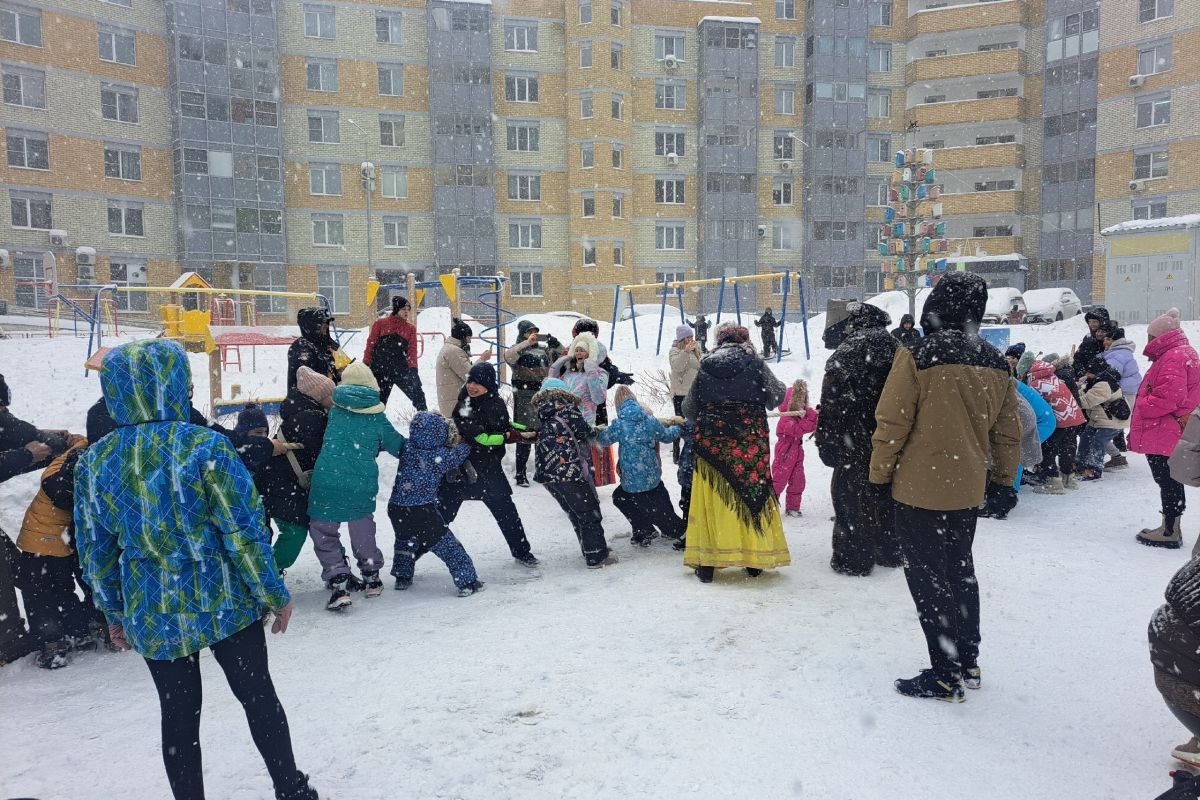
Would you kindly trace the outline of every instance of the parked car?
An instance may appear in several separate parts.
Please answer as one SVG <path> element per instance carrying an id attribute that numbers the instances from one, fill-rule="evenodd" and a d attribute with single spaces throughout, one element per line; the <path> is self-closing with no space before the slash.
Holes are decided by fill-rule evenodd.
<path id="1" fill-rule="evenodd" d="M 1023 324 L 1026 320 L 1027 314 L 1027 306 L 1022 294 L 1018 289 L 1010 287 L 989 288 L 987 304 L 983 320 L 984 324 L 1003 325 Z"/>
<path id="2" fill-rule="evenodd" d="M 1049 323 L 1070 318 L 1082 313 L 1082 304 L 1075 292 L 1068 288 L 1045 288 L 1025 291 L 1023 295 L 1027 311 L 1026 321 L 1032 323 Z"/>

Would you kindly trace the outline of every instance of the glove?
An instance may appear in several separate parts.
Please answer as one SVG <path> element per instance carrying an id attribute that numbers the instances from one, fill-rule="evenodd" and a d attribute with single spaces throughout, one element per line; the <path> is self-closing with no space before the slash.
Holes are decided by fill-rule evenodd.
<path id="1" fill-rule="evenodd" d="M 631 373 L 618 372 L 614 382 L 619 385 L 633 385 L 635 381 Z"/>
<path id="2" fill-rule="evenodd" d="M 501 446 L 505 444 L 505 438 L 503 434 L 494 434 L 482 433 L 473 438 L 475 442 L 483 446 Z"/>
<path id="3" fill-rule="evenodd" d="M 1014 487 L 992 483 L 988 488 L 987 499 L 988 511 L 995 517 L 1002 519 L 1015 508 L 1018 502 L 1018 496 Z"/>
<path id="4" fill-rule="evenodd" d="M 891 497 L 892 486 L 891 483 L 881 484 L 870 482 L 867 484 L 869 493 L 876 499 L 883 499 Z"/>
<path id="5" fill-rule="evenodd" d="M 551 349 L 560 349 L 562 346 L 560 341 L 552 335 L 549 335 L 546 343 L 548 344 Z"/>

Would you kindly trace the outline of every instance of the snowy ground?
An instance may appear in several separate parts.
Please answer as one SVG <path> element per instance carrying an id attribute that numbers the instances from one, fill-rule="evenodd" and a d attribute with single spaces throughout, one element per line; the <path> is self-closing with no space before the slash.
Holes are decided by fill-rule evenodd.
<path id="1" fill-rule="evenodd" d="M 1132 535 L 1156 517 L 1157 495 L 1144 460 L 1064 498 L 1024 493 L 1008 521 L 981 520 L 975 553 L 983 594 L 983 689 L 958 706 L 901 698 L 891 682 L 926 665 L 923 640 L 901 572 L 886 569 L 866 580 L 831 573 L 829 475 L 810 446 L 804 518 L 785 522 L 794 565 L 755 581 L 731 572 L 702 587 L 667 545 L 634 551 L 625 520 L 605 501 L 606 530 L 622 561 L 610 570 L 586 571 L 567 521 L 541 487 L 514 490 L 542 568 L 533 573 L 513 563 L 491 518 L 478 502 L 466 504 L 454 528 L 473 556 L 488 591 L 460 601 L 439 561 L 423 559 L 413 590 L 356 602 L 343 616 L 327 613 L 315 559 L 308 550 L 287 577 L 299 607 L 288 634 L 271 638 L 274 679 L 290 718 L 297 759 L 326 797 L 533 798 L 705 798 L 732 797 L 917 800 L 968 797 L 973 800 L 1151 798 L 1168 787 L 1169 747 L 1186 738 L 1153 689 L 1145 626 L 1185 554 L 1138 547 Z M 66 671 L 42 672 L 28 659 L 0 670 L 0 797 L 155 799 L 169 796 L 158 750 L 158 709 L 148 672 L 137 655 L 84 654 Z M 13 388 L 15 413 L 43 426 L 82 429 L 85 408 L 99 395 L 97 378 L 82 376 L 85 339 L 0 341 L 0 368 Z M 270 798 L 270 786 L 239 709 L 210 655 L 203 655 L 207 701 L 203 729 L 208 797 L 241 800 Z M 1081 318 L 1052 326 L 1013 330 L 1034 349 L 1066 351 L 1083 336 Z M 263 348 L 254 374 L 225 379 L 268 394 L 281 394 L 283 349 Z M 0 525 L 14 534 L 36 482 L 29 476 L 0 485 Z M 624 322 L 612 359 L 637 374 L 666 366 L 649 348 L 635 353 Z M 823 361 L 804 362 L 799 343 L 777 371 L 784 380 L 809 376 L 815 396 Z M 383 510 L 396 462 L 381 457 L 380 542 L 389 558 L 392 538 Z M 203 359 L 195 358 L 196 397 L 207 397 Z M 432 353 L 421 365 L 432 402 Z M 399 421 L 406 406 L 398 397 L 389 410 Z M 437 312 L 427 312 L 421 327 L 440 325 Z M 357 336 L 347 350 L 358 355 L 366 337 Z M 1187 324 L 1193 341 L 1200 341 L 1200 323 Z M 668 487 L 677 488 L 668 457 Z"/>

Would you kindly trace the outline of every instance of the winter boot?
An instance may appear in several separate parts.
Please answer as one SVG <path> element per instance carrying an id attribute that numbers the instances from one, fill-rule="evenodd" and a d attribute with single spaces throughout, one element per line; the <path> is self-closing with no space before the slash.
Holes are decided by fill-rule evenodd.
<path id="1" fill-rule="evenodd" d="M 798 518 L 802 517 L 801 511 L 797 509 L 798 510 L 789 510 L 785 512 L 785 516 L 790 517 L 794 517 Z"/>
<path id="2" fill-rule="evenodd" d="M 1172 757 L 1182 762 L 1191 766 L 1200 767 L 1200 739 L 1193 737 L 1189 742 L 1177 746 L 1171 753 Z"/>
<path id="3" fill-rule="evenodd" d="M 378 572 L 363 573 L 363 580 L 365 587 L 365 596 L 368 598 L 375 598 L 382 594 L 384 586 Z"/>
<path id="4" fill-rule="evenodd" d="M 610 553 L 601 561 L 587 564 L 587 568 L 593 570 L 598 569 L 602 569 L 603 567 L 615 565 L 618 561 L 617 557 Z"/>
<path id="5" fill-rule="evenodd" d="M 1074 473 L 1062 473 L 1061 479 L 1063 484 L 1063 488 L 1067 491 L 1073 491 L 1078 489 L 1079 487 Z"/>
<path id="6" fill-rule="evenodd" d="M 963 666 L 963 683 L 966 689 L 977 690 L 981 688 L 981 671 L 979 667 L 973 664 Z"/>
<path id="7" fill-rule="evenodd" d="M 916 698 L 936 699 L 948 702 L 962 702 L 966 699 L 961 681 L 956 677 L 943 677 L 930 668 L 921 671 L 919 675 L 910 679 L 896 679 L 895 684 L 896 690 L 903 695 Z"/>
<path id="8" fill-rule="evenodd" d="M 412 584 L 412 579 L 408 578 L 396 578 L 394 589 L 400 591 L 408 590 Z"/>
<path id="9" fill-rule="evenodd" d="M 327 604 L 327 609 L 333 611 L 338 611 L 353 605 L 348 588 L 348 575 L 342 575 L 329 582 L 333 592 Z"/>
<path id="10" fill-rule="evenodd" d="M 1056 476 L 1043 483 L 1036 486 L 1031 490 L 1035 493 L 1042 494 L 1062 495 L 1066 492 L 1062 478 Z"/>
<path id="11" fill-rule="evenodd" d="M 749 577 L 756 578 L 763 574 L 763 570 L 759 568 L 751 568 L 747 567 L 746 572 Z"/>
<path id="12" fill-rule="evenodd" d="M 1112 456 L 1105 464 L 1105 470 L 1122 469 L 1128 467 L 1128 459 L 1123 455 L 1118 454 Z"/>
<path id="13" fill-rule="evenodd" d="M 516 486 L 526 488 L 530 487 L 530 483 L 525 474 L 518 474 L 515 478 L 515 482 Z"/>
<path id="14" fill-rule="evenodd" d="M 291 790 L 276 791 L 276 800 L 320 800 L 319 796 L 316 790 L 309 785 L 308 780 L 308 776 L 302 773 L 298 772 L 298 777 L 296 785 Z"/>
<path id="15" fill-rule="evenodd" d="M 483 582 L 476 580 L 458 589 L 458 597 L 463 598 L 468 597 L 481 591 L 485 588 L 485 584 Z"/>
<path id="16" fill-rule="evenodd" d="M 1147 546 L 1177 549 L 1181 547 L 1182 541 L 1180 518 L 1170 518 L 1164 515 L 1162 524 L 1155 529 L 1143 529 L 1136 537 L 1138 542 Z"/>
<path id="17" fill-rule="evenodd" d="M 695 574 L 701 583 L 712 583 L 714 578 L 715 568 L 711 566 L 700 566 L 695 568 Z"/>
<path id="18" fill-rule="evenodd" d="M 650 531 L 635 531 L 631 537 L 631 544 L 642 547 L 650 547 L 657 534 L 652 530 Z"/>
<path id="19" fill-rule="evenodd" d="M 346 587 L 347 591 L 356 592 L 362 592 L 368 587 L 364 579 L 360 578 L 352 573 L 345 576 L 347 584 Z"/>
<path id="20" fill-rule="evenodd" d="M 523 566 L 530 568 L 538 567 L 540 564 L 539 560 L 531 553 L 528 553 L 521 556 L 514 556 L 515 561 Z"/>
<path id="21" fill-rule="evenodd" d="M 58 641 L 45 644 L 37 657 L 37 665 L 41 668 L 51 670 L 59 669 L 68 666 L 70 662 L 68 655 L 70 644 L 68 640 L 64 639 Z"/>

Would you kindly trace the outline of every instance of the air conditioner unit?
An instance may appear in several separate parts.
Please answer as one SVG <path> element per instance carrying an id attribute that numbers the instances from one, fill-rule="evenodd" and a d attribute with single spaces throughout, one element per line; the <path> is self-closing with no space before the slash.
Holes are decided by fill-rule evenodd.
<path id="1" fill-rule="evenodd" d="M 752 31 L 744 31 L 743 36 L 743 45 L 745 49 L 756 49 L 756 34 Z"/>
<path id="2" fill-rule="evenodd" d="M 77 281 L 82 284 L 94 284 L 96 280 L 95 273 L 95 267 L 92 265 L 87 265 L 77 260 Z"/>
<path id="3" fill-rule="evenodd" d="M 77 267 L 94 266 L 96 262 L 96 252 L 94 248 L 84 246 L 76 249 L 76 263 Z"/>
<path id="4" fill-rule="evenodd" d="M 793 168 L 793 162 L 789 160 L 784 160 L 779 162 L 779 166 L 781 171 L 787 172 L 791 172 Z"/>
<path id="5" fill-rule="evenodd" d="M 663 62 L 665 68 L 672 70 L 677 68 L 679 64 L 678 58 L 675 55 L 669 54 L 664 57 Z"/>
<path id="6" fill-rule="evenodd" d="M 679 164 L 679 157 L 675 152 L 671 152 L 666 154 L 667 163 L 673 166 Z"/>
<path id="7" fill-rule="evenodd" d="M 11 264 L 10 255 L 8 249 L 0 249 L 0 268 L 8 268 Z"/>
<path id="8" fill-rule="evenodd" d="M 1142 191 L 1145 187 L 1145 181 L 1139 180 L 1134 180 L 1129 182 L 1129 189 L 1132 191 Z"/>
<path id="9" fill-rule="evenodd" d="M 57 229 L 53 229 L 49 231 L 49 241 L 51 246 L 62 247 L 67 244 L 67 233 L 65 230 Z"/>
<path id="10" fill-rule="evenodd" d="M 1145 76 L 1138 74 L 1140 75 L 1134 75 L 1129 77 L 1128 81 L 1129 87 L 1139 87 L 1143 85 L 1145 81 Z"/>

